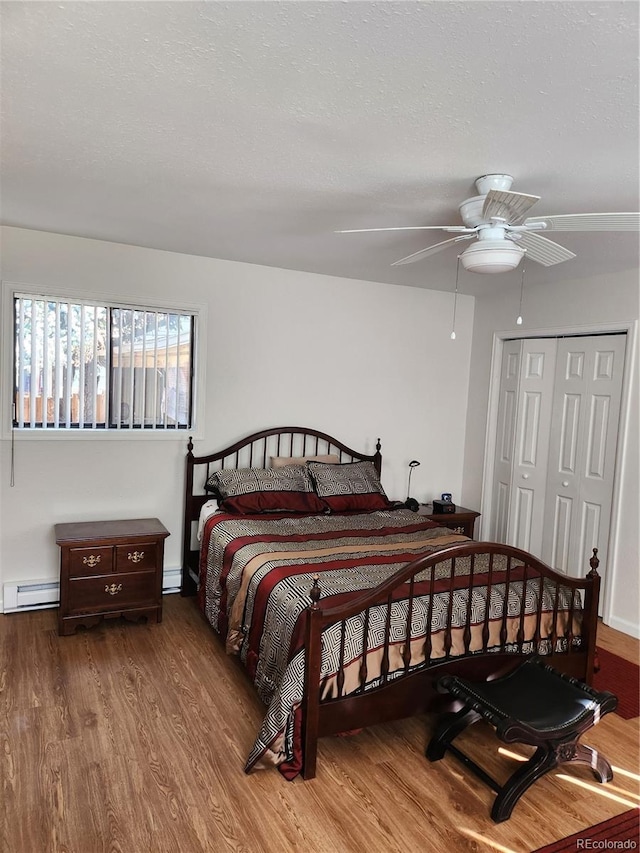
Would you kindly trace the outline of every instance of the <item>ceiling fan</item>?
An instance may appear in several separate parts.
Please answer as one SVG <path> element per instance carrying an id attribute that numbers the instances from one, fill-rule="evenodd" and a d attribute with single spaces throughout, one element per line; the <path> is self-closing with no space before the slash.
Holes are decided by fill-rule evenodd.
<path id="1" fill-rule="evenodd" d="M 513 176 L 502 174 L 489 174 L 476 179 L 475 185 L 479 195 L 467 199 L 458 206 L 464 225 L 432 226 L 414 226 L 341 230 L 335 233 L 358 233 L 384 231 L 425 230 L 439 230 L 459 235 L 425 248 L 394 262 L 393 266 L 416 262 L 461 241 L 475 240 L 461 254 L 460 259 L 464 268 L 475 273 L 500 273 L 515 269 L 525 255 L 532 260 L 545 266 L 555 265 L 575 257 L 573 252 L 541 235 L 541 231 L 640 231 L 640 213 L 591 213 L 528 217 L 524 216 L 541 197 L 511 191 Z"/>

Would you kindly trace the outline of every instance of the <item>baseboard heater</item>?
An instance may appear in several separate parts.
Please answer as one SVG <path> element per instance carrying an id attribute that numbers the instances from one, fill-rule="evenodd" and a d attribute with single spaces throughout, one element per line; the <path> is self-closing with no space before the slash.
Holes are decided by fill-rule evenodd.
<path id="1" fill-rule="evenodd" d="M 59 603 L 59 581 L 34 580 L 27 582 L 6 582 L 3 586 L 3 614 L 56 607 Z M 181 577 L 181 571 L 178 567 L 174 569 L 165 569 L 163 573 L 163 595 L 180 591 Z"/>

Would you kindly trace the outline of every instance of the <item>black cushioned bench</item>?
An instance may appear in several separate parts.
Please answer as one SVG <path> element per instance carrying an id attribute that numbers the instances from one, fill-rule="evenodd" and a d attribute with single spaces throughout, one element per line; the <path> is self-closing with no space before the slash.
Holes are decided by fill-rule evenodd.
<path id="1" fill-rule="evenodd" d="M 609 762 L 595 750 L 578 742 L 581 735 L 598 722 L 601 717 L 617 708 L 617 697 L 610 692 L 598 692 L 574 678 L 559 673 L 536 656 L 531 656 L 509 674 L 491 681 L 475 683 L 455 676 L 445 676 L 438 680 L 438 689 L 463 702 L 460 711 L 445 716 L 439 724 L 427 748 L 427 757 L 432 761 L 441 760 L 448 749 L 497 794 L 490 817 L 496 822 L 507 820 L 518 800 L 535 781 L 562 763 L 576 761 L 588 764 L 596 777 L 602 783 L 610 781 L 613 775 Z M 518 742 L 535 746 L 536 750 L 528 761 L 521 764 L 504 785 L 500 785 L 478 765 L 451 743 L 462 731 L 480 719 L 484 719 L 494 726 L 499 739 L 507 743 Z"/>

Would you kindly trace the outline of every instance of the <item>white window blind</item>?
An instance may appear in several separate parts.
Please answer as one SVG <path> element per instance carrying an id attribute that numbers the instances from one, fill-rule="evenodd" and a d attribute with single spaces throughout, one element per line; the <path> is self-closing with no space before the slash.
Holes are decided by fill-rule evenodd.
<path id="1" fill-rule="evenodd" d="M 14 427 L 20 429 L 148 429 L 152 430 L 185 429 L 192 427 L 193 367 L 195 320 L 193 313 L 120 305 L 109 305 L 20 294 L 16 294 L 14 320 L 15 363 L 14 380 Z"/>

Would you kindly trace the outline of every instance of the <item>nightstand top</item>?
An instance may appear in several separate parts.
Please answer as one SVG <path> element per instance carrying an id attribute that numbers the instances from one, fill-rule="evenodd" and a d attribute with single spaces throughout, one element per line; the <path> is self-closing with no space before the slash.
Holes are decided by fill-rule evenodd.
<path id="1" fill-rule="evenodd" d="M 81 541 L 91 539 L 120 538 L 126 538 L 146 536 L 161 537 L 165 538 L 171 534 L 157 518 L 143 518 L 137 519 L 60 523 L 54 525 L 57 544 L 63 544 L 75 541 Z"/>
<path id="2" fill-rule="evenodd" d="M 457 505 L 456 506 L 455 512 L 445 513 L 434 513 L 432 503 L 421 503 L 418 511 L 419 514 L 431 517 L 432 515 L 436 519 L 444 519 L 465 516 L 476 518 L 480 516 L 480 512 Z"/>

